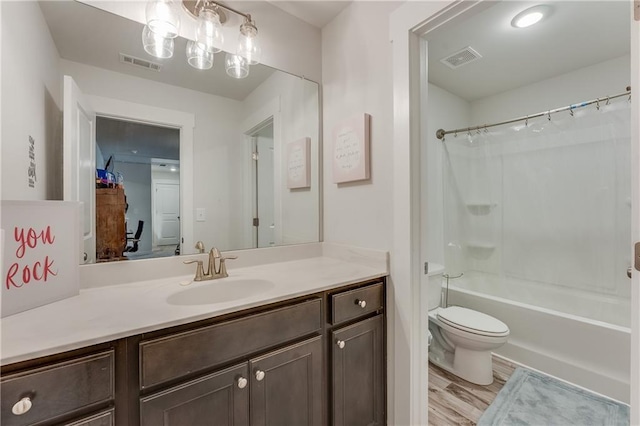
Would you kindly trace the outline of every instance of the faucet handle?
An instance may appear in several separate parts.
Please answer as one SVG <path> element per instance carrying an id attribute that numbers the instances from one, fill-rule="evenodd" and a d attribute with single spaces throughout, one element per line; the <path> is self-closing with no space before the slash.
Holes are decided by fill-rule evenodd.
<path id="1" fill-rule="evenodd" d="M 232 260 L 237 259 L 237 256 L 227 256 L 225 257 L 221 257 L 220 260 L 220 269 L 219 273 L 220 277 L 228 277 L 228 274 L 226 269 L 226 265 L 225 261 L 228 260 Z"/>
<path id="2" fill-rule="evenodd" d="M 201 253 L 201 254 L 205 252 L 205 247 L 203 242 L 198 240 L 195 246 L 195 248 L 199 251 L 197 252 Z"/>
<path id="3" fill-rule="evenodd" d="M 185 261 L 182 263 L 187 264 L 197 263 L 196 272 L 195 276 L 194 281 L 202 281 L 204 278 L 204 274 L 203 261 L 201 260 L 193 260 L 189 261 Z"/>

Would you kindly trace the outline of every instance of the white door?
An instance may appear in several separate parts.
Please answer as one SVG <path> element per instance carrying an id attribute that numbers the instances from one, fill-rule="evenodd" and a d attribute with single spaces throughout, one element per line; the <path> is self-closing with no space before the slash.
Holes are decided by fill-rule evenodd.
<path id="1" fill-rule="evenodd" d="M 269 247 L 275 244 L 274 237 L 274 231 L 275 227 L 274 220 L 274 150 L 273 137 L 261 136 L 256 137 L 256 148 L 258 155 L 256 163 L 257 171 L 257 208 L 259 221 L 257 242 L 257 248 Z"/>
<path id="2" fill-rule="evenodd" d="M 153 225 L 156 243 L 158 246 L 167 245 L 178 245 L 180 237 L 180 187 L 178 183 L 161 183 L 159 182 L 155 184 L 154 204 L 154 220 Z"/>
<path id="3" fill-rule="evenodd" d="M 64 75 L 63 118 L 63 151 L 63 185 L 64 191 L 63 200 L 68 201 L 80 201 L 84 203 L 83 226 L 84 253 L 81 257 L 80 263 L 94 263 L 96 256 L 95 218 L 95 175 L 96 171 L 95 162 L 95 113 L 72 77 Z"/>
<path id="4" fill-rule="evenodd" d="M 640 109 L 639 105 L 640 99 L 640 2 L 635 1 L 635 17 L 632 16 L 631 29 L 631 73 L 630 82 L 632 90 L 631 120 L 632 184 L 632 230 L 633 236 L 632 241 L 640 242 Z M 632 289 L 631 294 L 631 310 L 632 314 L 631 325 L 631 399 L 631 425 L 640 425 L 640 274 L 639 270 L 634 270 L 631 282 Z M 635 252 L 636 256 L 640 254 Z"/>

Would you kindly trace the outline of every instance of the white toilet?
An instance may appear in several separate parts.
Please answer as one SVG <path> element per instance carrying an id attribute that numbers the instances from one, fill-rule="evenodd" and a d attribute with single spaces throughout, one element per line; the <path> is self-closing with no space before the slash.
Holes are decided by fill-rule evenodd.
<path id="1" fill-rule="evenodd" d="M 469 309 L 455 306 L 444 308 L 440 307 L 444 267 L 430 262 L 428 268 L 429 281 L 428 290 L 429 330 L 433 336 L 429 351 L 429 361 L 449 372 L 470 382 L 481 385 L 490 385 L 493 381 L 491 352 L 506 343 L 509 335 L 509 327 L 501 321 L 488 315 Z"/>

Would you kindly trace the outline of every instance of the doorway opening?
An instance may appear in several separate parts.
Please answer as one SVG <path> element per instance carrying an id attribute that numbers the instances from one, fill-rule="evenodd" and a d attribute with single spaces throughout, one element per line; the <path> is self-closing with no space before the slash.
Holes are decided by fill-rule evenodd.
<path id="1" fill-rule="evenodd" d="M 253 233 L 252 231 L 253 248 L 263 248 L 275 245 L 275 221 L 274 198 L 274 130 L 273 117 L 269 117 L 248 133 L 251 145 L 252 159 L 251 177 L 252 191 Z"/>
<path id="2" fill-rule="evenodd" d="M 123 188 L 125 199 L 126 245 L 123 255 L 129 259 L 138 259 L 170 256 L 180 253 L 180 129 L 102 116 L 96 116 L 96 167 L 112 173 Z M 96 227 L 96 234 L 112 232 L 107 225 L 98 223 Z"/>

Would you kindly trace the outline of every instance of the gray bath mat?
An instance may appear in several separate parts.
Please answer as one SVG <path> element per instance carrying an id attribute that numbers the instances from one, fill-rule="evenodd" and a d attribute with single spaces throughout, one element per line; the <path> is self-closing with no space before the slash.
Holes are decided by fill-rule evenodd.
<path id="1" fill-rule="evenodd" d="M 500 425 L 509 426 L 521 425 L 538 426 L 567 426 L 571 425 L 582 426 L 628 426 L 630 421 L 629 416 L 629 407 L 624 404 L 607 399 L 553 378 L 530 370 L 518 367 L 500 391 L 494 401 L 483 414 L 476 425 L 481 426 L 496 426 Z"/>

